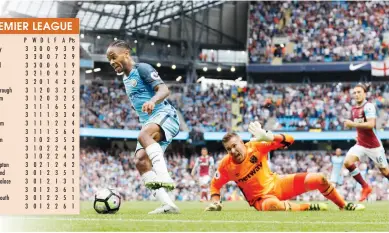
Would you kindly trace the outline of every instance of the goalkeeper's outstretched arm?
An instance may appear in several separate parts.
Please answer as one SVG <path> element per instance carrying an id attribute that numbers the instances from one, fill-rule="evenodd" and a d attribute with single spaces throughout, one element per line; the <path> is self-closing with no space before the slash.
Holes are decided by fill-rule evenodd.
<path id="1" fill-rule="evenodd" d="M 278 135 L 274 135 L 274 137 L 271 147 L 272 151 L 273 150 L 280 148 L 287 148 L 293 144 L 294 143 L 294 139 L 291 135 L 287 134 L 276 134 Z"/>
<path id="2" fill-rule="evenodd" d="M 204 210 L 209 211 L 221 211 L 222 208 L 220 194 L 220 190 L 229 180 L 228 176 L 228 172 L 225 170 L 223 161 L 222 161 L 219 166 L 219 167 L 215 173 L 210 186 L 211 200 L 211 204 Z"/>
<path id="3" fill-rule="evenodd" d="M 267 152 L 272 150 L 276 150 L 280 148 L 286 149 L 294 143 L 294 139 L 291 135 L 285 134 L 275 134 L 277 135 L 273 135 L 273 140 L 269 142 L 263 141 L 259 141 L 255 138 L 250 139 L 250 143 L 253 143 L 258 149 L 259 150 Z"/>

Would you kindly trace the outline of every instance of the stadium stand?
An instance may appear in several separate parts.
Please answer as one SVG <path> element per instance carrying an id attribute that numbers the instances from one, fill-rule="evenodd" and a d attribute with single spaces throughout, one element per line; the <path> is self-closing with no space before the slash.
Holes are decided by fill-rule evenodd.
<path id="1" fill-rule="evenodd" d="M 281 57 L 283 62 L 320 62 L 353 61 L 383 60 L 388 54 L 388 44 L 384 43 L 382 33 L 389 29 L 389 24 L 388 20 L 389 6 L 388 2 L 351 2 L 341 1 L 315 2 L 311 1 L 297 2 L 258 2 L 250 4 L 249 25 L 249 57 L 251 63 L 270 63 L 274 57 Z M 288 36 L 289 44 L 272 44 L 274 37 Z"/>
<path id="2" fill-rule="evenodd" d="M 243 126 L 240 131 L 247 131 L 249 122 L 255 120 L 260 120 L 267 129 L 274 130 L 293 131 L 297 130 L 302 131 L 307 131 L 310 129 L 333 130 L 331 131 L 346 130 L 341 123 L 346 119 L 351 119 L 351 108 L 354 103 L 351 94 L 352 84 L 334 83 L 336 84 L 297 84 L 299 85 L 286 84 L 282 85 L 278 84 L 267 85 L 257 84 L 253 87 L 239 90 L 241 101 L 241 112 L 243 115 Z M 387 128 L 389 123 L 385 118 L 387 114 L 389 105 L 387 101 L 389 97 L 389 85 L 384 83 L 380 84 L 375 83 L 371 85 L 371 90 L 368 95 L 368 100 L 375 104 L 379 114 L 378 127 L 383 129 Z"/>
<path id="3" fill-rule="evenodd" d="M 353 84 L 348 83 L 322 84 L 315 83 L 302 85 L 284 84 L 256 84 L 250 87 L 242 88 L 211 85 L 203 91 L 199 85 L 194 84 L 193 88 L 178 85 L 174 86 L 170 100 L 184 116 L 185 122 L 190 130 L 195 126 L 206 132 L 224 132 L 232 129 L 231 122 L 232 115 L 231 106 L 233 101 L 240 100 L 240 112 L 243 117 L 235 130 L 240 131 L 247 131 L 248 123 L 254 120 L 259 120 L 267 129 L 287 131 L 307 131 L 311 129 L 332 130 L 346 130 L 342 123 L 344 119 L 349 119 L 353 102 L 350 91 Z M 81 90 L 81 127 L 128 129 L 139 130 L 141 127 L 126 95 L 123 84 L 117 79 L 104 84 L 94 82 L 90 85 L 82 85 Z M 378 128 L 389 129 L 389 83 L 372 83 L 367 97 L 377 108 L 379 114 L 378 123 Z M 232 89 L 236 89 L 237 94 L 232 94 Z"/>

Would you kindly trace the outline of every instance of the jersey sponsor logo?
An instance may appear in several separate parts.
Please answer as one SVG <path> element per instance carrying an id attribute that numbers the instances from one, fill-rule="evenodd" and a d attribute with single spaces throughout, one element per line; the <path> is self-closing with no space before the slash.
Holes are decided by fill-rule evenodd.
<path id="1" fill-rule="evenodd" d="M 356 118 L 355 117 L 354 122 L 359 123 L 363 123 L 364 122 L 364 118 Z"/>
<path id="2" fill-rule="evenodd" d="M 250 162 L 254 164 L 257 163 L 258 160 L 256 156 L 254 155 L 252 155 L 250 159 Z"/>
<path id="3" fill-rule="evenodd" d="M 201 159 L 200 160 L 200 166 L 208 166 L 209 164 L 209 160 L 207 158 L 203 158 Z"/>
<path id="4" fill-rule="evenodd" d="M 159 80 L 160 79 L 160 75 L 159 77 L 158 72 L 155 71 L 151 73 L 151 77 L 155 80 Z"/>
<path id="5" fill-rule="evenodd" d="M 142 93 L 147 91 L 146 89 L 142 88 L 143 89 L 135 90 L 134 92 L 134 90 L 129 94 L 129 98 L 132 100 L 139 98 Z"/>
<path id="6" fill-rule="evenodd" d="M 131 86 L 134 87 L 138 86 L 137 85 L 137 80 L 136 79 L 132 79 L 129 81 Z"/>
<path id="7" fill-rule="evenodd" d="M 241 179 L 238 180 L 238 182 L 245 182 L 247 181 L 257 173 L 262 167 L 262 162 L 261 162 L 255 167 L 254 168 L 254 169 L 250 171 L 248 175 L 247 175 Z"/>

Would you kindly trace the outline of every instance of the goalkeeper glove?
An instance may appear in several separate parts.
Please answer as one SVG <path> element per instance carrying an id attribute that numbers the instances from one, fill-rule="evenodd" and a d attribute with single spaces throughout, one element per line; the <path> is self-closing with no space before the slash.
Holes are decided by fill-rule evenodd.
<path id="1" fill-rule="evenodd" d="M 249 125 L 249 132 L 255 137 L 249 141 L 268 141 L 266 142 L 272 141 L 274 140 L 274 136 L 272 132 L 270 131 L 263 130 L 261 124 L 257 121 L 253 122 L 252 121 Z"/>
<path id="2" fill-rule="evenodd" d="M 221 203 L 219 201 L 215 201 L 217 202 L 214 202 L 210 204 L 209 205 L 205 210 L 206 211 L 221 211 L 222 207 Z"/>

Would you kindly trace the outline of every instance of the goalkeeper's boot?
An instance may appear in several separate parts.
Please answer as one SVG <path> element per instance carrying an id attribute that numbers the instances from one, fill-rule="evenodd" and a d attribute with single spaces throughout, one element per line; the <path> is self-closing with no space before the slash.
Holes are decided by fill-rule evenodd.
<path id="1" fill-rule="evenodd" d="M 361 204 L 355 204 L 350 202 L 346 204 L 344 208 L 344 210 L 349 211 L 363 211 L 365 208 L 365 206 Z"/>
<path id="2" fill-rule="evenodd" d="M 147 182 L 145 182 L 145 186 L 150 189 L 152 190 L 156 190 L 160 188 L 164 188 L 168 191 L 173 191 L 171 190 L 175 189 L 175 184 L 171 177 L 169 173 L 162 175 L 161 174 L 157 174 L 157 178 L 155 180 Z"/>
<path id="3" fill-rule="evenodd" d="M 361 197 L 359 201 L 361 202 L 365 200 L 372 191 L 372 187 L 368 186 L 364 188 L 363 187 L 361 193 Z"/>
<path id="4" fill-rule="evenodd" d="M 310 204 L 310 205 L 308 209 L 308 211 L 327 211 L 328 209 L 328 208 L 327 204 L 323 203 L 314 203 Z"/>
<path id="5" fill-rule="evenodd" d="M 162 205 L 153 211 L 152 211 L 147 214 L 179 214 L 179 210 L 177 206 L 171 206 L 166 204 L 162 204 Z"/>

